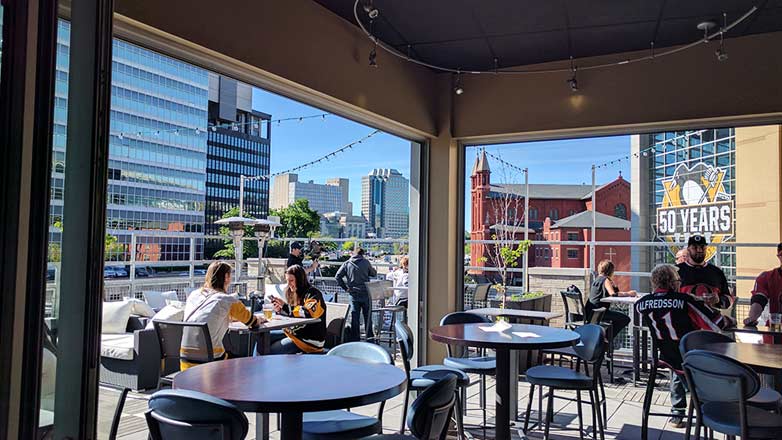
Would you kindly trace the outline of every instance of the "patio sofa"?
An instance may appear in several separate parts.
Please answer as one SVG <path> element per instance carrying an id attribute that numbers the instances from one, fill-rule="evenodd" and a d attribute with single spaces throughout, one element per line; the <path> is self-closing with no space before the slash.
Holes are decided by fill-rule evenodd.
<path id="1" fill-rule="evenodd" d="M 103 325 L 101 337 L 100 381 L 106 383 L 121 387 L 127 387 L 134 390 L 151 389 L 157 388 L 159 378 L 161 374 L 161 359 L 159 343 L 154 328 L 146 328 L 150 317 L 130 313 L 138 306 L 127 301 L 104 303 L 103 320 Z"/>

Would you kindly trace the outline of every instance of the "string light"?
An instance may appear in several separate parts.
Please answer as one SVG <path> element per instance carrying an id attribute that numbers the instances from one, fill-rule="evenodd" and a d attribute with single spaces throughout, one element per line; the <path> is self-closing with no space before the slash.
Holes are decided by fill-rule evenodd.
<path id="1" fill-rule="evenodd" d="M 135 136 L 139 138 L 146 136 L 159 136 L 163 134 L 168 133 L 178 136 L 187 131 L 192 130 L 197 137 L 204 131 L 209 131 L 216 132 L 218 128 L 237 130 L 242 127 L 249 125 L 256 129 L 260 128 L 259 123 L 249 121 L 242 123 L 230 123 L 211 125 L 207 127 L 183 128 L 175 128 L 164 130 L 156 130 L 131 132 L 122 132 L 112 133 L 120 140 L 124 140 L 125 135 Z M 305 120 L 317 118 L 325 120 L 327 116 L 333 116 L 329 113 L 320 113 L 314 115 L 300 116 L 270 120 L 263 120 L 260 122 L 268 122 L 269 124 L 277 122 L 280 126 L 282 122 L 293 121 L 297 121 L 301 122 Z M 53 137 L 65 136 L 67 133 L 57 133 Z"/>
<path id="2" fill-rule="evenodd" d="M 684 139 L 687 145 L 689 145 L 689 139 L 693 136 L 699 136 L 707 130 L 698 130 L 694 131 L 685 131 L 684 134 L 668 139 L 656 142 L 650 146 L 636 153 L 633 153 L 632 156 L 637 158 L 641 156 L 645 157 L 649 157 L 650 154 L 654 154 L 658 151 L 664 152 L 665 150 L 666 144 L 670 144 L 671 146 L 675 146 L 677 140 Z M 600 168 L 607 167 L 615 163 L 621 163 L 622 160 L 629 160 L 630 156 L 628 155 L 622 158 L 612 160 L 596 166 L 596 168 Z"/>
<path id="3" fill-rule="evenodd" d="M 758 11 L 758 6 L 753 6 L 747 12 L 728 25 L 725 20 L 725 25 L 716 32 L 709 34 L 710 28 L 704 29 L 704 37 L 685 45 L 673 48 L 655 54 L 654 42 L 651 42 L 651 52 L 647 55 L 606 63 L 581 66 L 579 70 L 590 70 L 610 68 L 628 64 L 649 61 L 686 50 L 708 42 L 729 31 Z M 385 43 L 375 36 L 373 26 L 375 19 L 380 13 L 375 7 L 370 5 L 368 11 L 366 4 L 363 9 L 369 17 L 370 29 L 366 27 L 359 15 L 359 5 L 363 0 L 356 0 L 353 7 L 354 19 L 364 33 L 373 43 L 375 47 L 379 46 L 387 52 L 395 56 L 413 63 L 441 72 L 458 73 L 459 69 L 442 66 L 416 59 L 410 56 L 408 47 L 408 54 L 403 54 L 392 46 Z M 573 72 L 569 68 L 537 69 L 524 68 L 520 69 L 508 69 L 498 70 L 496 66 L 491 69 L 466 71 L 463 73 L 472 74 L 493 73 L 515 75 L 560 73 Z"/>

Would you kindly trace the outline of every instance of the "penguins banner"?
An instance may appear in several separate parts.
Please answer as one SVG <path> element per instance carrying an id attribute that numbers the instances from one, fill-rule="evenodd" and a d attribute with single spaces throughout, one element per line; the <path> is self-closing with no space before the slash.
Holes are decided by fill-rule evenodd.
<path id="1" fill-rule="evenodd" d="M 726 192 L 723 182 L 726 171 L 701 162 L 689 167 L 684 164 L 678 165 L 672 176 L 662 181 L 664 192 L 662 206 L 657 209 L 657 231 L 658 238 L 671 244 L 670 251 L 675 254 L 680 248 L 672 243 L 686 242 L 690 235 L 696 234 L 705 236 L 709 244 L 724 243 L 734 236 L 733 201 L 731 195 Z M 708 246 L 706 250 L 706 260 L 713 258 L 716 253 L 716 246 Z"/>

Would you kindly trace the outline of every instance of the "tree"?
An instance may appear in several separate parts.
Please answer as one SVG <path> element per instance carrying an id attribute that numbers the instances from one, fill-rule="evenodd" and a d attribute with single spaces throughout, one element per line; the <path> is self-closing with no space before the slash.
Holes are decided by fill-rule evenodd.
<path id="1" fill-rule="evenodd" d="M 355 242 L 353 241 L 345 241 L 342 245 L 342 249 L 343 251 L 352 252 L 355 246 Z"/>
<path id="2" fill-rule="evenodd" d="M 232 239 L 226 239 L 224 242 L 224 248 L 214 253 L 214 258 L 235 258 L 235 251 L 233 241 Z M 242 255 L 244 259 L 258 257 L 258 252 L 257 241 L 253 240 L 245 240 L 243 243 Z M 227 211 L 221 218 L 226 218 L 239 216 L 239 211 L 238 207 Z M 244 226 L 244 237 L 255 238 L 254 231 L 252 226 Z M 230 229 L 226 226 L 221 226 L 219 229 L 219 234 L 223 236 L 230 236 Z M 246 213 L 242 214 L 247 218 L 254 218 Z"/>
<path id="3" fill-rule="evenodd" d="M 308 200 L 304 199 L 297 199 L 294 203 L 285 208 L 277 210 L 271 210 L 271 215 L 275 215 L 280 217 L 280 222 L 282 226 L 277 229 L 278 236 L 290 238 L 297 237 L 310 237 L 320 232 L 320 217 L 316 211 L 310 209 Z"/>
<path id="4" fill-rule="evenodd" d="M 104 259 L 107 261 L 126 261 L 127 253 L 128 249 L 124 243 L 119 243 L 118 238 L 108 233 L 106 233 L 104 241 Z M 60 262 L 62 255 L 61 245 L 58 243 L 48 243 L 48 262 Z M 63 223 L 60 219 L 51 224 L 54 228 L 59 229 L 62 234 L 63 231 Z"/>

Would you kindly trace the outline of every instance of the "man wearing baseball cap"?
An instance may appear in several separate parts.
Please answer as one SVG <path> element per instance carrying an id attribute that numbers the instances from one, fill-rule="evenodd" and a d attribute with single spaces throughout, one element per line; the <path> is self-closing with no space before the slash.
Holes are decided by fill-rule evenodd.
<path id="1" fill-rule="evenodd" d="M 294 265 L 299 265 L 304 268 L 306 273 L 309 274 L 315 270 L 318 266 L 318 261 L 316 260 L 308 267 L 304 267 L 303 260 L 304 260 L 303 249 L 303 244 L 299 241 L 293 241 L 290 246 L 290 251 L 289 256 L 286 262 L 286 269 Z"/>
<path id="2" fill-rule="evenodd" d="M 681 293 L 688 293 L 701 298 L 710 306 L 725 309 L 729 308 L 733 302 L 733 298 L 730 292 L 726 277 L 723 271 L 717 267 L 706 262 L 706 248 L 708 244 L 706 238 L 701 235 L 691 235 L 688 240 L 687 252 L 689 257 L 684 262 L 677 264 L 681 281 Z"/>

